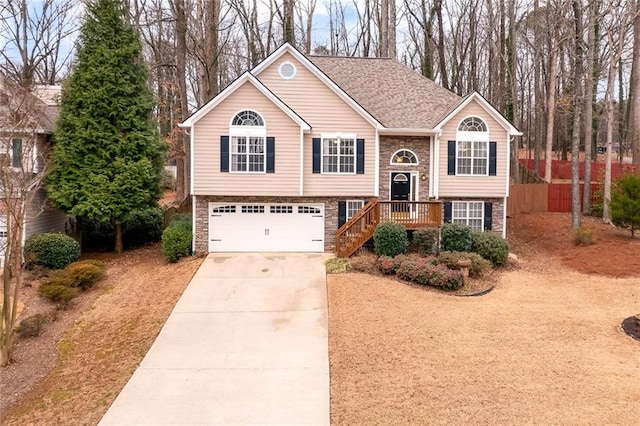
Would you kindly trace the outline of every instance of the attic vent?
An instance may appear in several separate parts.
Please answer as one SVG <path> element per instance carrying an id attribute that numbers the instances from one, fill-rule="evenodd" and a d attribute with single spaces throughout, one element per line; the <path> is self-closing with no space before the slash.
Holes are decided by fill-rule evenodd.
<path id="1" fill-rule="evenodd" d="M 279 68 L 279 73 L 282 78 L 286 79 L 290 79 L 294 77 L 296 73 L 296 68 L 294 64 L 290 62 L 286 62 L 282 63 Z"/>

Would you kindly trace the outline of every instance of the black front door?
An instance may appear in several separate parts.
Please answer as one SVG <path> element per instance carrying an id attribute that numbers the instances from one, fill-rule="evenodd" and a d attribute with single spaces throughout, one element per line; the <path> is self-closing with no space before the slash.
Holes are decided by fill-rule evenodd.
<path id="1" fill-rule="evenodd" d="M 410 175 L 405 173 L 391 173 L 391 201 L 409 201 L 410 193 L 411 192 Z M 402 206 L 396 206 L 391 210 L 396 212 L 401 211 L 409 211 L 408 205 L 404 205 Z"/>

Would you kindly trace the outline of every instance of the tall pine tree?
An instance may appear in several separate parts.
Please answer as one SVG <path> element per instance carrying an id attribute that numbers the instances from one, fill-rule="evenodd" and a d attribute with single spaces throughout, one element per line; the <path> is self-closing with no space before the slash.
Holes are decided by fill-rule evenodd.
<path id="1" fill-rule="evenodd" d="M 152 112 L 155 106 L 153 94 L 148 86 L 148 71 L 141 55 L 141 43 L 135 31 L 126 21 L 127 9 L 120 0 L 93 0 L 88 3 L 86 17 L 77 43 L 76 62 L 72 73 L 64 87 L 60 114 L 57 124 L 53 157 L 53 168 L 48 180 L 47 188 L 50 196 L 56 205 L 71 214 L 83 219 L 114 224 L 116 232 L 115 251 L 122 252 L 122 238 L 121 225 L 133 211 L 155 204 L 161 195 L 160 183 L 164 157 L 165 147 L 158 134 L 156 124 L 152 119 Z"/>

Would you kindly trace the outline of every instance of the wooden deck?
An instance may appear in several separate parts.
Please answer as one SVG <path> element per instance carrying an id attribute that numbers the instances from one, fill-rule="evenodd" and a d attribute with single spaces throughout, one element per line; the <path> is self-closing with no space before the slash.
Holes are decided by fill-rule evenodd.
<path id="1" fill-rule="evenodd" d="M 351 255 L 373 237 L 376 227 L 379 223 L 392 222 L 401 223 L 408 231 L 427 227 L 439 227 L 442 223 L 442 201 L 421 201 L 415 202 L 393 201 L 379 201 L 373 198 L 353 217 L 336 231 L 336 253 L 338 257 L 347 257 Z"/>

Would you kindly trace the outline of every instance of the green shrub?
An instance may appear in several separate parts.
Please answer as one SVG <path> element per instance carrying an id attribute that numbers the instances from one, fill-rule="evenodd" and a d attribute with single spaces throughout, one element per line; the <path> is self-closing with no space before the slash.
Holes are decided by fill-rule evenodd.
<path id="1" fill-rule="evenodd" d="M 390 222 L 377 224 L 373 237 L 374 241 L 374 250 L 376 255 L 381 256 L 392 256 L 392 257 L 405 252 L 408 246 L 408 239 L 406 229 L 401 224 Z"/>
<path id="2" fill-rule="evenodd" d="M 348 259 L 344 258 L 332 258 L 327 260 L 325 264 L 326 268 L 326 272 L 329 274 L 333 274 L 344 273 L 350 269 L 350 263 Z"/>
<path id="3" fill-rule="evenodd" d="M 469 227 L 462 225 L 450 223 L 445 223 L 441 229 L 441 249 L 445 251 L 450 251 L 467 252 L 471 251 L 472 245 L 472 233 Z"/>
<path id="4" fill-rule="evenodd" d="M 28 264 L 32 264 L 44 266 L 53 269 L 60 269 L 79 259 L 80 255 L 80 247 L 77 241 L 66 235 L 58 233 L 44 233 L 34 235 L 25 242 L 24 253 Z"/>
<path id="5" fill-rule="evenodd" d="M 176 215 L 168 226 L 164 231 L 162 235 L 163 255 L 170 262 L 176 262 L 181 257 L 191 255 L 192 249 L 192 228 L 191 217 L 187 215 Z"/>
<path id="6" fill-rule="evenodd" d="M 43 297 L 55 302 L 60 309 L 66 309 L 73 298 L 77 296 L 78 292 L 76 289 L 66 286 L 57 284 L 49 283 L 43 283 L 38 289 L 38 294 Z"/>
<path id="7" fill-rule="evenodd" d="M 458 261 L 466 259 L 470 259 L 472 263 L 469 269 L 469 276 L 476 278 L 481 276 L 491 269 L 492 265 L 490 261 L 476 253 L 458 252 L 440 252 L 437 259 L 439 263 L 444 265 L 453 270 L 457 270 L 461 268 L 458 265 Z"/>
<path id="8" fill-rule="evenodd" d="M 423 229 L 418 229 L 413 232 L 412 245 L 416 251 L 423 255 L 435 254 L 438 252 L 439 242 L 439 228 L 421 228 Z"/>
<path id="9" fill-rule="evenodd" d="M 22 338 L 35 337 L 41 334 L 45 324 L 49 321 L 46 316 L 42 314 L 37 314 L 23 319 L 15 330 L 17 335 Z"/>
<path id="10" fill-rule="evenodd" d="M 159 241 L 161 239 L 164 223 L 164 215 L 163 211 L 160 207 L 154 206 L 132 212 L 134 213 L 122 224 L 122 235 L 124 248 L 131 248 L 138 247 Z M 113 223 L 104 223 L 86 220 L 82 222 L 83 247 L 104 250 L 113 250 L 115 246 L 115 227 Z"/>
<path id="11" fill-rule="evenodd" d="M 80 288 L 84 291 L 94 286 L 93 285 L 104 277 L 106 268 L 103 263 L 95 260 L 86 260 L 84 261 L 75 262 L 69 265 L 62 271 L 64 275 L 70 282 L 70 286 Z"/>
<path id="12" fill-rule="evenodd" d="M 580 227 L 573 232 L 573 241 L 575 245 L 579 246 L 583 246 L 592 245 L 594 242 L 592 229 L 587 227 Z"/>
<path id="13" fill-rule="evenodd" d="M 123 245 L 127 248 L 139 247 L 148 244 L 160 241 L 162 235 L 164 223 L 163 222 L 163 210 L 159 207 L 150 207 L 146 209 L 136 211 L 130 216 L 128 220 L 124 222 L 122 227 L 123 239 Z"/>
<path id="14" fill-rule="evenodd" d="M 635 231 L 640 229 L 640 175 L 627 174 L 616 180 L 612 186 L 610 206 L 611 219 L 616 226 L 622 227 L 630 230 L 631 234 L 631 238 L 634 238 Z"/>
<path id="15" fill-rule="evenodd" d="M 497 266 L 500 266 L 505 264 L 508 258 L 509 248 L 507 241 L 499 234 L 490 232 L 475 232 L 472 236 L 472 251 L 477 253 Z"/>

